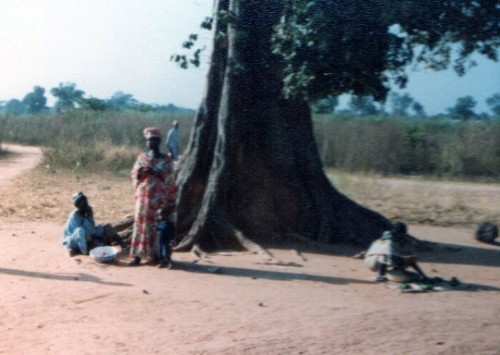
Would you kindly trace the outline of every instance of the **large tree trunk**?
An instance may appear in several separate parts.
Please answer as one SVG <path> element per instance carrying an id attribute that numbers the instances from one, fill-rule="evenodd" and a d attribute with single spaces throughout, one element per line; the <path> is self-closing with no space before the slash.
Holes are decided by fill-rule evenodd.
<path id="1" fill-rule="evenodd" d="M 311 115 L 306 101 L 284 99 L 282 95 L 281 62 L 271 51 L 271 38 L 273 27 L 279 19 L 282 9 L 280 1 L 254 0 L 220 0 L 216 2 L 216 11 L 228 11 L 235 16 L 224 22 L 216 16 L 214 46 L 205 97 L 198 111 L 188 149 L 179 174 L 178 219 L 178 249 L 183 250 L 198 246 L 204 249 L 241 247 L 254 250 L 258 243 L 285 241 L 289 238 L 309 240 L 324 243 L 351 242 L 365 246 L 391 224 L 382 216 L 359 205 L 337 191 L 325 176 L 313 135 Z"/>

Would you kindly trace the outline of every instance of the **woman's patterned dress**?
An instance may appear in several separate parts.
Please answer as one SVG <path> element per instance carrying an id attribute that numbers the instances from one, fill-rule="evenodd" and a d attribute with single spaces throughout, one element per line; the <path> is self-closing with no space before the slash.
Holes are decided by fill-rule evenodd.
<path id="1" fill-rule="evenodd" d="M 130 255 L 133 256 L 152 258 L 157 257 L 157 242 L 156 221 L 159 209 L 166 205 L 170 205 L 175 208 L 176 191 L 173 161 L 169 156 L 162 154 L 158 159 L 152 158 L 152 152 L 140 154 L 133 167 L 131 174 L 136 189 L 135 196 L 135 211 L 133 235 L 132 235 Z M 153 169 L 158 173 L 154 174 L 148 173 L 148 167 Z"/>

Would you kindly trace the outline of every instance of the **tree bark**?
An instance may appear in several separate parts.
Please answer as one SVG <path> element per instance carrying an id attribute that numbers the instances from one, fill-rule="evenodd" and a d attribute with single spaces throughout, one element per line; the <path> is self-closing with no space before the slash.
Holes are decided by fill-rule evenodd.
<path id="1" fill-rule="evenodd" d="M 390 228 L 390 222 L 379 214 L 363 207 L 349 199 L 334 188 L 324 173 L 313 134 L 311 115 L 308 104 L 301 99 L 285 100 L 282 95 L 281 61 L 271 52 L 271 38 L 274 25 L 278 23 L 282 10 L 281 1 L 251 0 L 217 0 L 215 6 L 217 15 L 229 11 L 229 20 L 216 15 L 214 48 L 208 73 L 206 93 L 195 119 L 195 123 L 178 179 L 178 250 L 197 248 L 207 249 L 242 248 L 259 251 L 259 245 L 287 241 L 286 235 L 299 236 L 322 243 L 349 242 L 365 246 L 378 237 L 383 230 Z"/>

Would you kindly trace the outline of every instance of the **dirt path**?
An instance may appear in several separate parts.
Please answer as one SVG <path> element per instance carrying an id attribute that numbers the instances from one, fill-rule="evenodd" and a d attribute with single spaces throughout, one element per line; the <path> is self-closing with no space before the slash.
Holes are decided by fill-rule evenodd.
<path id="1" fill-rule="evenodd" d="M 8 182 L 16 176 L 37 166 L 42 161 L 42 150 L 38 147 L 24 146 L 12 144 L 2 144 L 2 149 L 8 152 L 9 156 L 5 159 L 0 160 L 0 185 Z"/>
<path id="2" fill-rule="evenodd" d="M 195 262 L 189 253 L 174 254 L 176 269 L 167 270 L 144 266 L 135 268 L 125 267 L 121 261 L 116 265 L 98 264 L 86 256 L 68 257 L 60 244 L 63 224 L 43 222 L 5 223 L 0 220 L 0 284 L 0 354 L 304 354 L 500 354 L 500 247 L 478 244 L 472 238 L 472 231 L 465 228 L 441 228 L 425 226 L 410 226 L 410 232 L 418 237 L 443 243 L 439 251 L 421 254 L 422 266 L 430 275 L 448 278 L 456 276 L 469 286 L 454 291 L 414 294 L 403 294 L 384 285 L 371 282 L 373 275 L 365 269 L 361 261 L 350 257 L 354 250 L 342 246 L 335 255 L 309 253 L 300 255 L 289 249 L 271 251 L 288 266 L 271 264 L 266 260 L 247 253 L 223 253 Z M 0 163 L 3 184 L 8 184 L 4 170 L 12 177 L 28 168 L 21 160 L 32 166 L 40 159 L 35 150 L 27 157 Z"/>

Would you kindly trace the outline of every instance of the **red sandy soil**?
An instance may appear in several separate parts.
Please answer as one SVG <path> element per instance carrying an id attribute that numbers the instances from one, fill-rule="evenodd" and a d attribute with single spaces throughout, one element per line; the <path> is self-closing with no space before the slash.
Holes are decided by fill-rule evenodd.
<path id="1" fill-rule="evenodd" d="M 63 225 L 51 222 L 6 223 L 0 220 L 0 237 L 2 248 L 0 255 L 0 354 L 500 354 L 500 246 L 475 243 L 472 229 L 410 225 L 410 232 L 417 237 L 442 243 L 435 251 L 419 254 L 423 269 L 431 275 L 448 279 L 455 276 L 467 286 L 449 291 L 407 294 L 371 281 L 374 275 L 364 267 L 362 261 L 351 257 L 355 250 L 340 246 L 334 254 L 306 253 L 299 254 L 290 249 L 270 250 L 283 264 L 272 264 L 262 257 L 246 253 L 220 253 L 197 261 L 188 253 L 174 254 L 175 269 L 169 270 L 147 266 L 133 267 L 124 266 L 126 259 L 119 260 L 117 265 L 98 264 L 87 256 L 68 257 L 60 243 Z M 23 170 L 31 168 L 41 160 L 38 148 L 10 146 L 11 150 L 22 153 L 13 160 L 0 162 L 0 184 L 5 184 Z"/>

